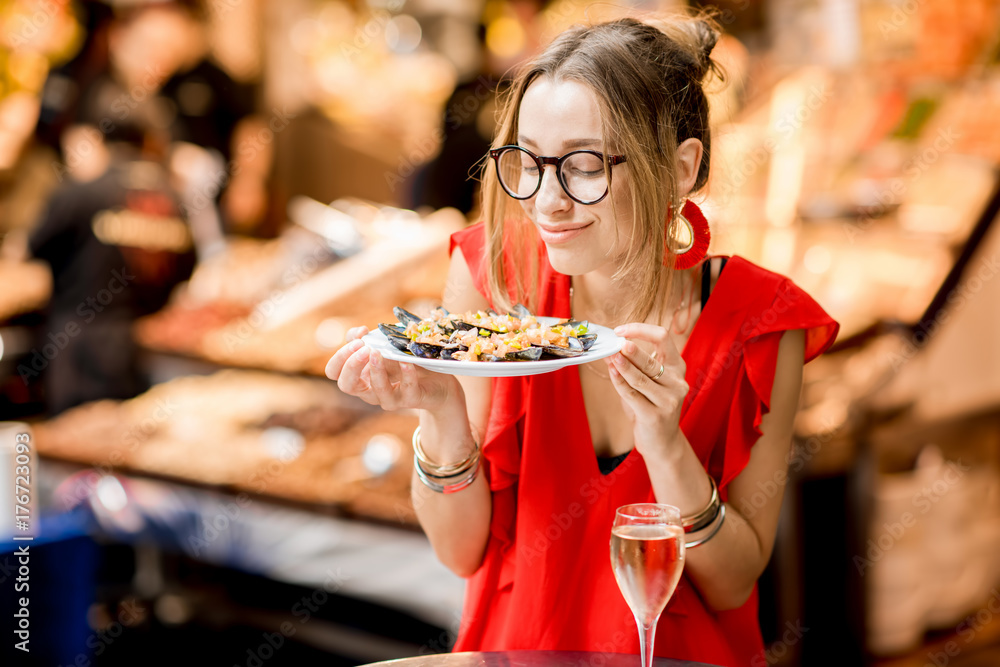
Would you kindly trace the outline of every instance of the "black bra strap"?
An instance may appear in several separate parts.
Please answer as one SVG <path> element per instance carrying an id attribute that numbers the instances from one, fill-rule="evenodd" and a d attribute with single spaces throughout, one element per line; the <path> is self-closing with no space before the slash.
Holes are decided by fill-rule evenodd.
<path id="1" fill-rule="evenodd" d="M 710 295 L 711 279 L 711 260 L 707 260 L 702 263 L 701 298 L 701 309 L 704 310 L 707 304 L 708 299 Z"/>
<path id="2" fill-rule="evenodd" d="M 702 278 L 701 301 L 701 307 L 703 311 L 707 304 L 708 299 L 710 295 L 711 285 L 711 260 L 706 260 L 702 265 Z M 720 276 L 729 258 L 724 256 L 721 259 L 719 274 Z"/>

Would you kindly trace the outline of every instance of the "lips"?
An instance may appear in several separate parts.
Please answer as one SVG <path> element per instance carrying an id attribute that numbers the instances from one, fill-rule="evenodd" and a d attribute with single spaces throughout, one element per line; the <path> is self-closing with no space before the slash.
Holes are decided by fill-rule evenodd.
<path id="1" fill-rule="evenodd" d="M 542 225 L 538 225 L 538 232 L 543 242 L 550 245 L 564 243 L 576 237 L 593 223 L 585 223 L 577 225 L 564 225 L 556 227 L 547 227 Z"/>

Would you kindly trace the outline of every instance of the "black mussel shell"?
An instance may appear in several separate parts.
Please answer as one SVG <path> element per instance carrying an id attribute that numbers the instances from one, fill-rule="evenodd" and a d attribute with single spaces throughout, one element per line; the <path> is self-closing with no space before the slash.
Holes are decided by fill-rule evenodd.
<path id="1" fill-rule="evenodd" d="M 563 348 L 556 346 L 547 346 L 543 347 L 539 347 L 543 352 L 545 357 L 550 358 L 568 358 L 577 357 L 584 354 L 584 350 L 580 349 Z"/>
<path id="2" fill-rule="evenodd" d="M 549 345 L 540 347 L 546 355 L 559 358 L 567 358 L 576 357 L 581 355 L 585 352 L 584 344 L 578 339 L 574 337 L 568 337 L 567 341 L 568 347 L 553 346 Z"/>
<path id="3" fill-rule="evenodd" d="M 397 336 L 402 337 L 406 337 L 405 331 L 405 327 L 397 324 L 389 324 L 381 323 L 377 326 L 381 332 L 388 337 Z"/>
<path id="4" fill-rule="evenodd" d="M 390 343 L 397 349 L 403 352 L 409 352 L 409 345 L 411 341 L 406 337 L 392 335 L 387 337 Z"/>
<path id="5" fill-rule="evenodd" d="M 441 354 L 444 349 L 442 346 L 420 343 L 412 341 L 406 346 L 409 352 L 418 357 L 432 359 L 437 359 L 441 357 Z"/>
<path id="6" fill-rule="evenodd" d="M 589 322 L 585 320 L 582 321 L 570 319 L 559 323 L 559 326 L 569 326 L 576 329 L 582 326 L 589 329 Z"/>
<path id="7" fill-rule="evenodd" d="M 542 358 L 544 350 L 540 347 L 530 347 L 525 349 L 510 353 L 509 353 L 503 358 L 508 361 L 536 361 Z"/>
<path id="8" fill-rule="evenodd" d="M 399 322 L 404 326 L 410 323 L 419 323 L 423 319 L 402 308 L 397 306 L 393 308 L 393 313 Z"/>
<path id="9" fill-rule="evenodd" d="M 531 316 L 530 312 L 524 305 L 519 303 L 520 304 L 516 304 L 509 314 L 521 320 L 526 319 Z"/>
<path id="10" fill-rule="evenodd" d="M 597 340 L 598 336 L 596 333 L 591 333 L 578 337 L 578 339 L 582 344 L 584 351 L 588 351 L 594 344 Z"/>

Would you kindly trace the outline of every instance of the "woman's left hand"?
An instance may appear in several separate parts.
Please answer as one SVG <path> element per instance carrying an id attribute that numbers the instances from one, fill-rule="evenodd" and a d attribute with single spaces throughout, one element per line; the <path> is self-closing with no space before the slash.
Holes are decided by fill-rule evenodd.
<path id="1" fill-rule="evenodd" d="M 679 423 L 681 408 L 690 387 L 685 380 L 686 365 L 665 327 L 643 323 L 631 323 L 615 328 L 615 334 L 627 339 L 620 352 L 607 359 L 611 380 L 633 422 L 635 445 L 644 458 L 665 454 L 680 434 Z M 634 341 L 644 341 L 653 345 L 654 350 L 651 354 L 639 348 Z"/>

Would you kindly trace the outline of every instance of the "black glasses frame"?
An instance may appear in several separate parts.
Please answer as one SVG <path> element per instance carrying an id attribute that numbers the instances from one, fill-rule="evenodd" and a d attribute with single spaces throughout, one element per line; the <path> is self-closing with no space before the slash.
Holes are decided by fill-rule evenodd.
<path id="1" fill-rule="evenodd" d="M 519 200 L 531 199 L 540 189 L 542 182 L 543 169 L 545 165 L 551 165 L 556 167 L 557 180 L 565 193 L 574 201 L 583 205 L 590 205 L 597 204 L 605 198 L 610 190 L 611 177 L 609 168 L 608 177 L 608 186 L 603 194 L 596 199 L 588 201 L 579 199 L 570 192 L 566 184 L 561 167 L 567 159 L 575 155 L 583 153 L 594 155 L 610 166 L 614 166 L 626 162 L 626 155 L 605 155 L 601 152 L 587 149 L 573 151 L 560 157 L 554 157 L 538 156 L 523 147 L 515 145 L 506 145 L 489 151 L 489 155 L 494 161 L 498 180 L 501 186 L 510 197 Z M 533 158 L 539 169 L 539 176 L 537 185 L 530 195 L 520 196 L 512 192 L 507 186 L 500 171 L 499 161 L 502 154 L 512 150 L 522 151 Z"/>

